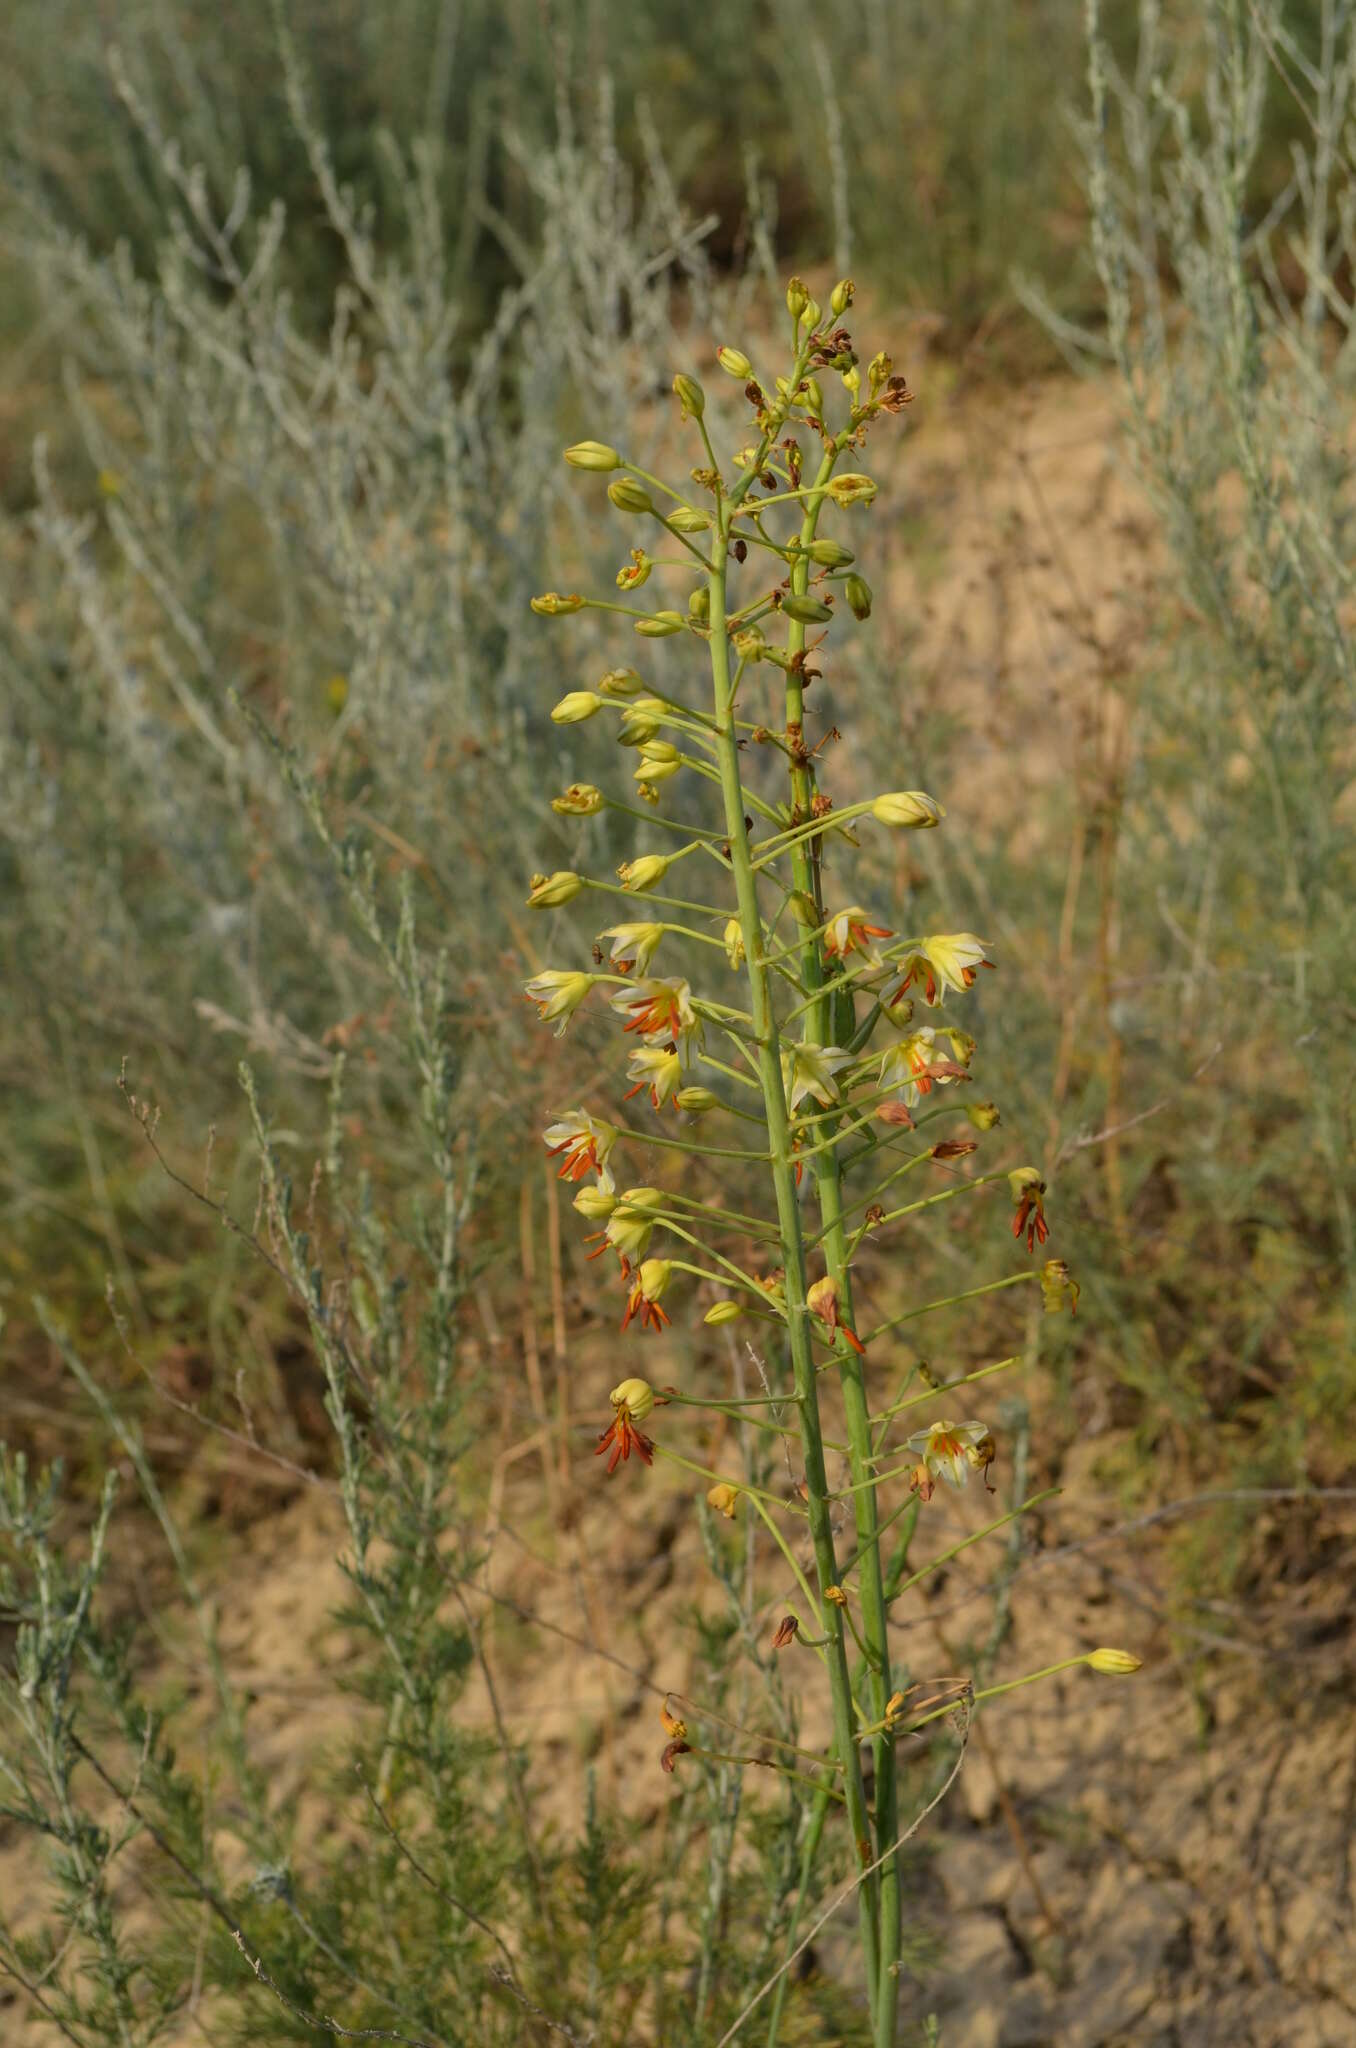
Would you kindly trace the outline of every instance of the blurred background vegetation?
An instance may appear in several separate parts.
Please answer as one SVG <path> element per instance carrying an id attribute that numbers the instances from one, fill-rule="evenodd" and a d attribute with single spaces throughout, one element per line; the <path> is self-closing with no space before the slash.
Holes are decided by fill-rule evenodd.
<path id="1" fill-rule="evenodd" d="M 521 905 L 531 870 L 617 861 L 634 843 L 624 820 L 552 825 L 543 798 L 604 759 L 588 728 L 566 773 L 548 704 L 619 657 L 589 625 L 558 638 L 527 612 L 532 591 L 609 579 L 616 563 L 558 449 L 583 433 L 663 453 L 668 381 L 719 333 L 743 340 L 788 268 L 859 278 L 865 327 L 909 336 L 921 410 L 975 397 L 980 467 L 1018 399 L 1073 368 L 1097 378 L 1145 496 L 1126 554 L 1152 563 L 1129 656 L 1091 615 L 1077 622 L 1086 687 L 983 816 L 965 803 L 984 717 L 958 711 L 946 658 L 897 604 L 911 577 L 952 573 L 947 513 L 910 480 L 908 441 L 871 538 L 878 614 L 830 680 L 855 749 L 943 796 L 961 841 L 877 878 L 893 926 L 981 931 L 1003 961 L 975 1027 L 1011 1148 L 1046 1169 L 1084 1296 L 1077 1321 L 1027 1331 L 1060 1393 L 1036 1460 L 1044 1479 L 1095 1420 L 1111 1490 L 1140 1509 L 1198 1490 L 1220 1496 L 1179 1538 L 1181 1619 L 1190 1625 L 1221 1592 L 1248 1598 L 1323 1546 L 1319 1495 L 1278 1532 L 1255 1490 L 1334 1487 L 1352 1472 L 1353 1156 L 1352 559 L 1348 473 L 1352 234 L 1342 7 L 1107 6 L 1105 107 L 1090 123 L 1082 11 L 1063 0 L 845 0 L 828 15 L 796 0 L 725 0 L 699 17 L 649 0 L 383 0 L 248 0 L 12 0 L 0 22 L 0 583 L 1 1300 L 7 1312 L 6 1434 L 93 1454 L 94 1434 L 31 1308 L 39 1290 L 132 1415 L 164 1417 L 147 1380 L 307 1461 L 332 1457 L 304 1316 L 145 1147 L 117 1080 L 162 1111 L 156 1139 L 183 1178 L 249 1221 L 258 1171 L 235 1065 L 247 1053 L 300 1188 L 328 1143 L 352 1174 L 351 1219 L 385 1217 L 372 1318 L 384 1331 L 426 1248 L 428 1066 L 386 943 L 403 917 L 422 962 L 445 952 L 459 1166 L 477 1163 L 468 1288 L 482 1334 L 518 1317 L 601 1331 L 577 1246 L 544 1254 L 539 1124 L 599 1071 L 587 1031 L 548 1046 L 517 999 L 518 981 L 589 935 L 571 911 L 543 931 Z M 910 1282 L 992 1268 L 1003 1248 L 968 1230 L 909 1243 Z"/>
<path id="2" fill-rule="evenodd" d="M 1105 351 L 1105 303 L 1088 231 L 1083 24 L 1072 7 L 1031 0 L 967 0 L 946 10 L 857 0 L 827 23 L 799 3 L 723 6 L 700 31 L 660 6 L 252 5 L 225 18 L 194 0 L 138 0 L 111 13 L 84 0 L 17 0 L 0 27 L 7 174 L 0 478 L 5 518 L 3 933 L 7 960 L 4 1280 L 17 1317 L 37 1276 L 97 1336 L 110 1269 L 144 1323 L 212 1344 L 220 1371 L 259 1308 L 229 1253 L 131 1143 L 114 1081 L 122 1058 L 188 1149 L 215 1127 L 218 1172 L 239 1160 L 234 1052 L 262 1054 L 298 1128 L 314 1128 L 337 1036 L 373 1034 L 360 1087 L 393 1111 L 407 1083 L 380 1055 L 380 1014 L 320 852 L 223 694 L 238 688 L 299 747 L 339 805 L 339 827 L 417 879 L 430 938 L 455 930 L 468 1025 L 495 1071 L 496 1114 L 524 1116 L 518 1032 L 484 1016 L 525 960 L 519 880 L 568 857 L 532 814 L 544 771 L 542 650 L 524 615 L 565 498 L 552 458 L 562 432 L 615 432 L 719 307 L 736 314 L 765 269 L 796 262 L 854 270 L 929 348 L 935 385 L 1031 383 L 1084 331 Z M 1090 1310 L 1080 1342 L 1157 1443 L 1167 1422 L 1186 1462 L 1286 1484 L 1342 1465 L 1350 1449 L 1343 1363 L 1350 1284 L 1349 1149 L 1337 805 L 1348 763 L 1331 704 L 1284 682 L 1295 565 L 1233 564 L 1272 615 L 1238 648 L 1218 578 L 1233 541 L 1212 529 L 1229 439 L 1210 410 L 1192 448 L 1165 453 L 1157 503 L 1172 550 L 1147 657 L 1103 685 L 1118 736 L 1073 750 L 1023 826 L 1020 867 L 994 853 L 949 890 L 948 915 L 986 931 L 1000 917 L 1037 956 L 1073 912 L 1072 956 L 1091 987 L 1070 1070 L 1056 976 L 1012 977 L 985 1030 L 1036 1135 L 1059 1066 L 1063 1136 L 1133 1120 L 1170 1087 L 1182 1108 L 1068 1160 Z M 1294 202 L 1290 150 L 1306 129 L 1295 66 L 1263 62 L 1240 192 L 1242 233 Z M 966 766 L 937 716 L 945 681 L 910 675 L 903 620 L 867 697 L 885 732 L 928 735 L 928 773 L 943 786 Z M 1278 902 L 1277 773 L 1286 776 L 1323 902 L 1297 1017 Z M 1189 224 L 1154 256 L 1181 362 L 1137 364 L 1172 413 L 1216 342 L 1178 272 L 1211 259 Z M 1186 5 L 1159 24 L 1187 118 L 1209 102 L 1210 34 Z M 1134 8 L 1114 0 L 1103 27 L 1131 82 L 1142 45 Z M 1320 48 L 1323 6 L 1286 9 L 1296 52 Z M 1068 832 L 1076 829 L 1096 879 L 1066 901 Z M 1274 713 L 1282 729 L 1266 776 L 1247 766 Z M 503 777 L 493 816 L 475 804 L 488 760 Z M 399 1115 L 372 1165 L 398 1178 Z M 1106 126 L 1119 174 L 1131 175 L 1113 109 Z"/>

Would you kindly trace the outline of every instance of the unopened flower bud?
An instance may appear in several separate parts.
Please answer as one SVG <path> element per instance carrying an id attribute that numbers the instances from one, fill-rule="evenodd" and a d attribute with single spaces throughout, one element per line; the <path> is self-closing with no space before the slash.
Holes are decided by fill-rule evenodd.
<path id="1" fill-rule="evenodd" d="M 652 853 L 621 864 L 617 872 L 623 888 L 632 893 L 642 893 L 657 887 L 666 874 L 671 864 L 671 858 Z"/>
<path id="2" fill-rule="evenodd" d="M 653 511 L 653 503 L 648 493 L 635 478 L 629 476 L 618 479 L 608 486 L 608 498 L 617 509 L 630 514 L 645 514 Z"/>
<path id="3" fill-rule="evenodd" d="M 808 624 L 831 622 L 833 615 L 831 608 L 820 600 L 807 594 L 793 593 L 784 598 L 781 609 L 790 618 L 798 622 Z"/>
<path id="4" fill-rule="evenodd" d="M 637 1281 L 641 1293 L 646 1302 L 655 1303 L 660 1299 L 667 1289 L 672 1273 L 671 1261 L 664 1259 L 646 1258 L 638 1268 Z M 647 1386 L 645 1391 L 650 1394 L 650 1401 L 647 1406 L 652 1404 L 653 1396 Z M 636 1383 L 626 1382 L 630 1386 Z"/>
<path id="5" fill-rule="evenodd" d="M 816 378 L 810 375 L 803 379 L 800 387 L 802 402 L 806 410 L 813 416 L 822 419 L 824 408 L 824 402 L 822 390 Z"/>
<path id="6" fill-rule="evenodd" d="M 637 1376 L 624 1380 L 612 1390 L 609 1399 L 614 1409 L 625 1408 L 632 1421 L 637 1423 L 644 1420 L 654 1406 L 654 1392 L 649 1383 Z M 645 1266 L 660 1262 L 646 1261 Z"/>
<path id="7" fill-rule="evenodd" d="M 586 440 L 567 448 L 564 452 L 564 460 L 572 466 L 583 470 L 603 472 L 615 470 L 621 466 L 622 458 L 616 450 L 598 441 Z"/>
<path id="8" fill-rule="evenodd" d="M 740 350 L 727 346 L 723 346 L 717 350 L 716 359 L 722 369 L 732 376 L 746 382 L 752 374 L 752 366 L 749 358 Z"/>
<path id="9" fill-rule="evenodd" d="M 610 671 L 601 678 L 597 686 L 600 695 L 611 698 L 633 698 L 643 691 L 645 686 L 641 678 L 633 668 L 619 668 Z"/>
<path id="10" fill-rule="evenodd" d="M 860 575 L 852 574 L 845 580 L 844 591 L 849 607 L 858 621 L 864 621 L 870 617 L 872 609 L 872 592 L 868 583 Z"/>
<path id="11" fill-rule="evenodd" d="M 639 763 L 634 771 L 634 779 L 638 781 L 661 782 L 678 773 L 683 765 L 682 758 L 677 749 L 668 742 L 652 740 L 643 747 Z"/>
<path id="12" fill-rule="evenodd" d="M 846 472 L 831 479 L 826 488 L 827 492 L 841 508 L 857 503 L 870 503 L 877 494 L 878 486 L 874 480 L 862 473 Z"/>
<path id="13" fill-rule="evenodd" d="M 812 297 L 808 297 L 800 316 L 801 324 L 812 332 L 818 325 L 821 317 L 821 308 L 818 302 Z"/>
<path id="14" fill-rule="evenodd" d="M 696 508 L 680 506 L 667 516 L 665 523 L 675 532 L 689 535 L 708 530 L 711 524 L 710 515 Z"/>
<path id="15" fill-rule="evenodd" d="M 673 380 L 673 389 L 680 402 L 681 416 L 685 420 L 691 418 L 701 419 L 704 414 L 705 401 L 702 387 L 695 379 L 683 373 L 678 373 Z"/>
<path id="16" fill-rule="evenodd" d="M 721 1106 L 719 1097 L 709 1089 L 699 1085 L 693 1085 L 679 1090 L 675 1097 L 678 1108 L 686 1114 L 698 1115 L 705 1114 Z"/>
<path id="17" fill-rule="evenodd" d="M 734 1519 L 738 1497 L 738 1489 L 731 1484 L 722 1482 L 711 1487 L 707 1492 L 706 1501 L 710 1508 L 730 1519 Z"/>
<path id="18" fill-rule="evenodd" d="M 742 965 L 746 956 L 745 942 L 739 918 L 733 917 L 727 920 L 723 934 L 723 943 L 730 966 L 735 969 Z"/>
<path id="19" fill-rule="evenodd" d="M 548 592 L 531 598 L 530 607 L 533 612 L 545 616 L 565 615 L 577 612 L 584 607 L 585 601 L 582 595 L 576 594 L 563 595 L 555 592 Z"/>
<path id="20" fill-rule="evenodd" d="M 741 630 L 733 636 L 733 643 L 737 654 L 741 660 L 747 663 L 760 661 L 767 652 L 767 643 L 761 629 L 755 626 Z"/>
<path id="21" fill-rule="evenodd" d="M 532 876 L 527 904 L 533 908 L 556 907 L 569 902 L 584 889 L 583 877 L 570 871 L 556 871 L 550 875 L 536 874 Z"/>
<path id="22" fill-rule="evenodd" d="M 859 397 L 861 382 L 860 370 L 854 362 L 842 372 L 842 383 L 855 403 Z"/>
<path id="23" fill-rule="evenodd" d="M 1103 1647 L 1088 1653 L 1084 1660 L 1091 1668 L 1105 1675 L 1131 1675 L 1141 1669 L 1143 1660 L 1126 1651 Z"/>
<path id="24" fill-rule="evenodd" d="M 886 352 L 880 351 L 871 361 L 868 367 L 868 376 L 870 388 L 873 395 L 888 381 L 893 369 L 892 359 Z"/>
<path id="25" fill-rule="evenodd" d="M 553 722 L 560 724 L 580 722 L 593 716 L 601 709 L 603 700 L 593 692 L 582 690 L 569 693 L 556 703 L 550 714 Z"/>
<path id="26" fill-rule="evenodd" d="M 659 732 L 665 708 L 661 699 L 651 696 L 637 697 L 627 708 L 622 717 L 618 734 L 618 743 L 622 745 L 644 745 L 652 741 Z"/>
<path id="27" fill-rule="evenodd" d="M 703 1318 L 705 1324 L 712 1326 L 720 1326 L 736 1320 L 743 1312 L 741 1305 L 732 1299 L 725 1299 L 712 1305 Z"/>
<path id="28" fill-rule="evenodd" d="M 786 292 L 786 303 L 788 311 L 795 320 L 799 320 L 809 302 L 809 291 L 799 276 L 793 276 L 789 281 Z"/>
<path id="29" fill-rule="evenodd" d="M 685 622 L 681 614 L 676 611 L 665 611 L 650 617 L 641 619 L 635 622 L 635 631 L 643 637 L 652 638 L 668 637 L 684 630 Z"/>
<path id="30" fill-rule="evenodd" d="M 559 815 L 590 816 L 598 814 L 605 807 L 605 800 L 601 792 L 596 786 L 576 783 L 569 786 L 562 794 L 551 800 L 551 809 Z"/>
<path id="31" fill-rule="evenodd" d="M 830 310 L 835 317 L 841 316 L 852 303 L 855 295 L 855 282 L 850 278 L 844 278 L 836 284 L 830 296 Z"/>
<path id="32" fill-rule="evenodd" d="M 975 1128 L 983 1132 L 994 1128 L 1000 1121 L 1000 1112 L 993 1102 L 966 1102 L 964 1106 L 966 1116 Z"/>
<path id="33" fill-rule="evenodd" d="M 608 1220 L 617 1205 L 616 1197 L 597 1186 L 582 1187 L 574 1197 L 572 1205 L 577 1212 L 587 1220 Z"/>
<path id="34" fill-rule="evenodd" d="M 924 792 L 917 791 L 883 793 L 871 803 L 871 812 L 876 821 L 889 826 L 908 828 L 929 828 L 937 826 L 945 814 L 942 806 Z"/>
<path id="35" fill-rule="evenodd" d="M 690 594 L 688 602 L 689 616 L 699 624 L 704 625 L 709 621 L 710 609 L 710 598 L 708 589 L 704 586 L 697 586 Z"/>
<path id="36" fill-rule="evenodd" d="M 853 563 L 855 557 L 852 551 L 836 540 L 829 538 L 819 538 L 812 541 L 804 551 L 817 566 L 833 569 L 843 568 Z"/>

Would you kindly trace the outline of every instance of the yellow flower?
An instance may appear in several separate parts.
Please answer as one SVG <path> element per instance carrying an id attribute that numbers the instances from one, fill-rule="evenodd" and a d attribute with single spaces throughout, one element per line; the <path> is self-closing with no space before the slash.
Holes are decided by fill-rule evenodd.
<path id="1" fill-rule="evenodd" d="M 648 1211 L 662 1206 L 664 1197 L 658 1189 L 643 1187 L 629 1190 L 624 1194 L 606 1224 L 604 1234 L 606 1241 L 621 1256 L 624 1273 L 628 1272 L 632 1263 L 644 1257 L 655 1227 L 654 1218 Z"/>
<path id="2" fill-rule="evenodd" d="M 670 1320 L 659 1304 L 671 1277 L 671 1262 L 647 1257 L 639 1266 L 632 1284 L 626 1309 L 620 1326 L 623 1333 L 634 1318 L 642 1325 L 658 1331 Z M 653 1394 L 644 1382 L 627 1381 L 622 1387 L 642 1386 L 653 1404 Z M 617 1399 L 618 1389 L 613 1394 L 614 1406 Z"/>
<path id="3" fill-rule="evenodd" d="M 609 998 L 610 1006 L 618 1013 L 629 1017 L 625 1031 L 638 1033 L 646 1044 L 683 1045 L 701 1038 L 701 1024 L 692 1006 L 690 986 L 683 978 L 640 977 Z"/>
<path id="4" fill-rule="evenodd" d="M 585 601 L 582 595 L 547 592 L 530 599 L 530 608 L 539 615 L 554 616 L 576 613 L 583 608 Z"/>
<path id="5" fill-rule="evenodd" d="M 617 572 L 616 581 L 617 587 L 624 590 L 640 588 L 648 579 L 653 567 L 653 559 L 642 550 L 632 549 L 629 563 Z"/>
<path id="6" fill-rule="evenodd" d="M 619 1134 L 616 1128 L 579 1109 L 567 1113 L 544 1132 L 544 1141 L 551 1156 L 563 1155 L 558 1179 L 581 1182 L 589 1171 L 596 1172 L 599 1186 L 607 1195 L 615 1192 L 615 1180 L 606 1163 Z"/>
<path id="7" fill-rule="evenodd" d="M 734 1518 L 739 1495 L 736 1486 L 723 1482 L 710 1487 L 706 1496 L 707 1504 L 715 1511 L 730 1519 Z"/>
<path id="8" fill-rule="evenodd" d="M 538 1005 L 542 1021 L 559 1021 L 555 1036 L 562 1035 L 575 1011 L 587 997 L 597 978 L 591 974 L 575 971 L 546 970 L 526 982 L 524 986 L 527 997 Z"/>
<path id="9" fill-rule="evenodd" d="M 746 952 L 742 929 L 739 918 L 733 917 L 726 921 L 723 934 L 723 942 L 729 964 L 735 970 L 744 963 Z"/>
<path id="10" fill-rule="evenodd" d="M 664 928 L 661 924 L 649 922 L 632 922 L 605 929 L 600 936 L 613 940 L 610 952 L 611 963 L 622 973 L 627 973 L 635 966 L 644 976 L 664 935 Z"/>
<path id="11" fill-rule="evenodd" d="M 973 986 L 979 967 L 991 965 L 985 958 L 985 944 L 972 933 L 927 936 L 905 959 L 903 976 L 895 997 L 915 983 L 922 987 L 926 1002 L 932 1007 L 941 1002 L 946 990 L 962 994 Z"/>
<path id="12" fill-rule="evenodd" d="M 945 1476 L 953 1487 L 963 1487 L 969 1469 L 985 1469 L 992 1460 L 992 1439 L 985 1423 L 973 1421 L 958 1424 L 942 1419 L 907 1438 L 908 1448 L 919 1457 L 919 1473 L 925 1476 L 918 1482 L 918 1489 L 926 1499 L 932 1490 L 931 1483 L 935 1476 Z"/>
<path id="13" fill-rule="evenodd" d="M 730 375 L 746 382 L 752 374 L 752 366 L 749 357 L 741 351 L 729 346 L 723 346 L 717 350 L 716 359 L 720 367 Z"/>
<path id="14" fill-rule="evenodd" d="M 613 1409 L 625 1407 L 633 1422 L 642 1422 L 654 1407 L 654 1392 L 649 1383 L 638 1377 L 629 1377 L 613 1389 L 609 1397 Z"/>
<path id="15" fill-rule="evenodd" d="M 852 953 L 859 952 L 870 962 L 877 961 L 871 940 L 891 936 L 889 928 L 877 926 L 867 921 L 867 914 L 860 906 L 852 905 L 834 914 L 827 923 L 822 942 L 826 956 L 844 960 Z"/>
<path id="16" fill-rule="evenodd" d="M 601 791 L 594 785 L 576 783 L 570 785 L 562 794 L 551 801 L 551 809 L 559 815 L 592 816 L 598 814 L 605 807 L 605 800 Z"/>
<path id="17" fill-rule="evenodd" d="M 825 1108 L 838 1100 L 838 1089 L 835 1077 L 839 1070 L 851 1064 L 854 1056 L 849 1052 L 834 1046 L 822 1047 L 807 1043 L 785 1049 L 782 1054 L 783 1077 L 788 1109 L 793 1113 L 807 1095 Z"/>
<path id="18" fill-rule="evenodd" d="M 627 1093 L 626 1100 L 643 1090 L 648 1090 L 653 1107 L 658 1110 L 676 1094 L 681 1084 L 682 1064 L 678 1053 L 666 1047 L 641 1046 L 631 1052 L 628 1063 L 627 1078 L 635 1084 Z"/>
<path id="19" fill-rule="evenodd" d="M 826 487 L 828 493 L 841 508 L 860 502 L 869 504 L 877 493 L 878 487 L 874 480 L 863 474 L 847 472 L 834 477 Z"/>

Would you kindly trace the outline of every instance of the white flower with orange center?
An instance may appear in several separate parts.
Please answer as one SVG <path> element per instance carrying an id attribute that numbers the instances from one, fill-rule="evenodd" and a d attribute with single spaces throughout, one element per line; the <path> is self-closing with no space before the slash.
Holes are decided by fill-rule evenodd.
<path id="1" fill-rule="evenodd" d="M 647 1045 L 685 1046 L 700 1037 L 701 1023 L 692 1007 L 690 984 L 683 978 L 641 977 L 609 998 L 612 1009 L 629 1018 L 624 1028 L 627 1033 L 638 1033 Z"/>
<path id="2" fill-rule="evenodd" d="M 651 922 L 631 922 L 605 929 L 600 936 L 613 940 L 610 952 L 611 963 L 620 973 L 629 973 L 633 967 L 638 968 L 641 975 L 646 974 L 654 954 L 664 935 L 664 925 Z"/>
<path id="3" fill-rule="evenodd" d="M 836 1046 L 821 1046 L 805 1043 L 784 1049 L 782 1053 L 783 1082 L 789 1111 L 794 1113 L 807 1095 L 824 1107 L 831 1107 L 840 1097 L 836 1077 L 843 1068 L 851 1065 L 855 1055 Z"/>
<path id="4" fill-rule="evenodd" d="M 558 1020 L 555 1036 L 562 1036 L 572 1015 L 587 997 L 597 978 L 587 973 L 576 971 L 546 970 L 526 981 L 524 987 L 527 998 L 538 1005 L 541 1020 L 550 1022 Z"/>
<path id="5" fill-rule="evenodd" d="M 924 1499 L 930 1498 L 936 1477 L 943 1475 L 954 1488 L 962 1488 L 972 1468 L 986 1474 L 995 1454 L 994 1440 L 986 1425 L 974 1420 L 961 1423 L 941 1420 L 907 1438 L 908 1449 L 920 1460 L 914 1476 L 914 1486 Z"/>
<path id="6" fill-rule="evenodd" d="M 627 1100 L 644 1090 L 648 1090 L 652 1104 L 657 1110 L 674 1097 L 682 1082 L 682 1063 L 677 1051 L 664 1047 L 641 1046 L 632 1051 L 628 1061 L 627 1076 L 635 1085 L 625 1093 Z"/>
<path id="7" fill-rule="evenodd" d="M 591 1116 L 580 1108 L 567 1113 L 544 1132 L 544 1141 L 551 1156 L 560 1156 L 562 1160 L 558 1179 L 579 1182 L 592 1170 L 597 1176 L 599 1186 L 608 1194 L 615 1192 L 615 1180 L 606 1162 L 619 1134 L 615 1127 Z"/>
<path id="8" fill-rule="evenodd" d="M 895 1092 L 911 1108 L 932 1089 L 935 1033 L 931 1027 L 925 1026 L 904 1036 L 882 1053 L 878 1078 L 881 1089 Z"/>
<path id="9" fill-rule="evenodd" d="M 856 951 L 872 961 L 877 958 L 871 941 L 891 936 L 890 929 L 869 923 L 866 912 L 859 906 L 850 906 L 834 914 L 823 934 L 823 951 L 827 957 L 843 960 Z"/>
<path id="10" fill-rule="evenodd" d="M 938 1006 L 947 991 L 961 994 L 973 987 L 979 968 L 993 966 L 986 958 L 985 944 L 973 934 L 967 933 L 928 936 L 904 958 L 904 976 L 892 1001 L 914 984 L 920 987 L 929 1006 Z"/>

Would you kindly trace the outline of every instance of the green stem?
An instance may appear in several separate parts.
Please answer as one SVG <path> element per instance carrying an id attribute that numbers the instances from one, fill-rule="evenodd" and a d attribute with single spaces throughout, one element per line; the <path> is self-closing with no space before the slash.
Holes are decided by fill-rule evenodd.
<path id="1" fill-rule="evenodd" d="M 727 625 L 726 582 L 730 513 L 725 508 L 713 556 L 714 567 L 708 583 L 713 702 L 719 735 L 722 790 L 755 1031 L 784 1264 L 784 1287 L 792 1368 L 804 1453 L 808 1516 L 821 1595 L 838 1578 L 818 1404 L 818 1388 L 805 1301 L 807 1285 L 804 1251 L 781 1067 L 779 1035 L 772 1004 L 769 973 L 762 957 L 763 931 L 747 828 L 733 705 Z M 855 1734 L 850 1674 L 841 1611 L 831 1604 L 825 1625 L 836 1753 L 842 1765 L 848 1817 L 861 1864 L 871 1862 L 871 1836 Z M 874 1993 L 879 1977 L 878 1884 L 873 1876 L 859 1886 L 861 1938 L 867 1982 Z"/>
<path id="2" fill-rule="evenodd" d="M 863 1365 L 859 1354 L 842 1338 L 837 1357 L 848 1441 L 859 1565 L 862 1640 L 873 1721 L 882 1722 L 892 1689 L 870 1426 Z M 902 1924 L 898 1859 L 888 1852 L 899 1834 L 894 1744 L 883 1727 L 874 1739 L 876 1856 L 884 1855 L 878 1879 L 877 1973 L 872 1988 L 876 2048 L 894 2048 L 897 2026 L 899 1960 Z M 820 1238 L 828 1275 L 837 1287 L 840 1319 L 853 1328 L 850 1260 L 843 1219 L 842 1167 L 837 1122 L 833 1119 L 812 1160 L 820 1217 Z M 809 830 L 795 824 L 779 850 L 790 851 L 795 889 L 816 906 L 815 927 L 822 928 L 825 917 L 817 835 L 827 821 L 812 818 L 816 783 L 812 762 L 801 747 L 791 766 L 792 820 L 810 820 Z M 805 1030 L 806 1041 L 822 1045 L 836 1042 L 831 1025 L 832 1002 L 824 987 L 823 954 L 816 928 L 803 934 L 800 973 L 811 999 Z M 807 500 L 791 581 L 792 593 L 806 593 L 811 563 L 807 550 L 813 541 L 824 490 L 837 458 L 836 442 L 825 453 Z M 793 665 L 786 675 L 786 720 L 788 733 L 803 723 L 803 684 Z M 805 648 L 805 625 L 788 619 L 788 654 L 799 655 Z M 760 860 L 775 857 L 760 848 Z"/>

